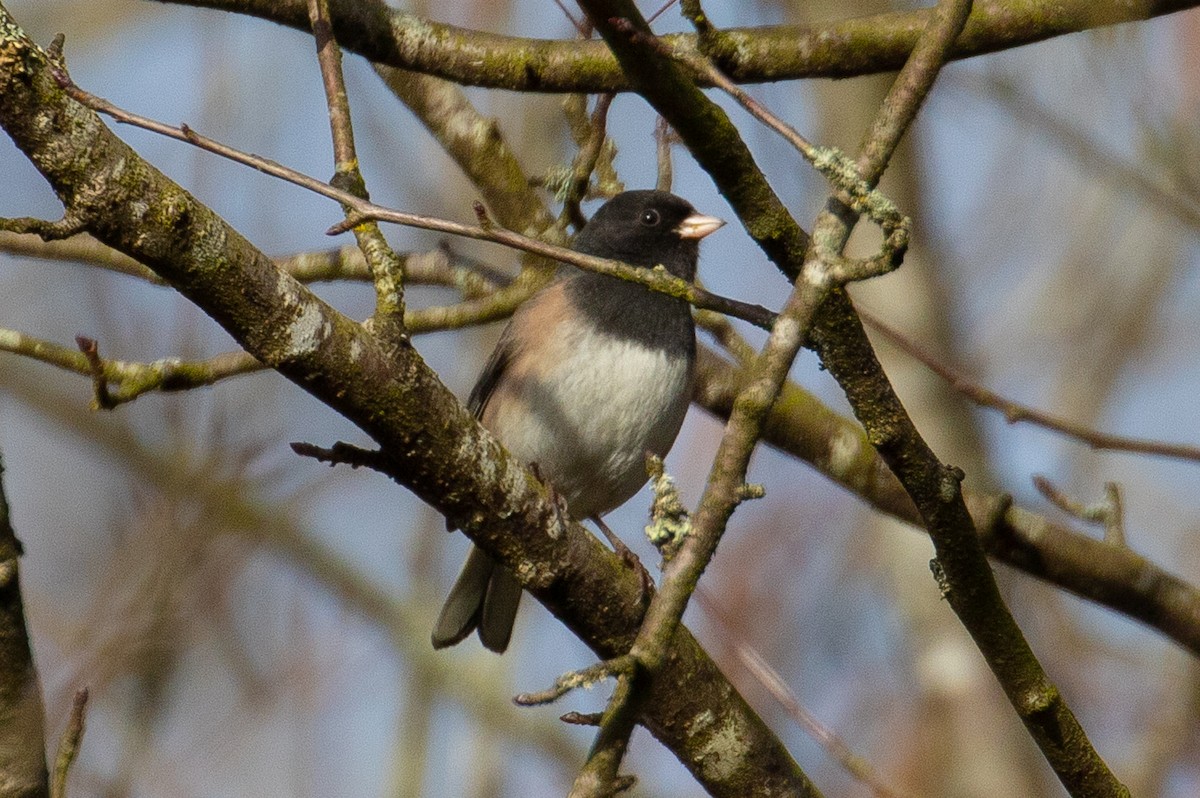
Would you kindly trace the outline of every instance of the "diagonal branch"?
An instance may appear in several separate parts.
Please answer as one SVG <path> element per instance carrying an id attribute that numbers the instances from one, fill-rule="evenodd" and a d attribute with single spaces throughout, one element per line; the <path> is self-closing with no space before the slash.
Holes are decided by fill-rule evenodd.
<path id="1" fill-rule="evenodd" d="M 845 358 L 846 343 L 854 341 L 861 327 L 852 311 L 841 314 L 846 321 L 839 330 L 817 329 L 815 337 L 823 361 L 838 381 L 873 443 L 912 498 L 934 543 L 936 558 L 930 563 L 943 594 L 974 640 L 1030 734 L 1067 790 L 1074 796 L 1128 796 L 1128 790 L 1118 782 L 1092 746 L 1061 693 L 1044 672 L 1000 595 L 961 492 L 962 470 L 942 464 L 921 437 L 891 387 L 868 345 L 859 358 Z M 858 162 L 866 180 L 876 182 L 915 110 L 904 99 L 913 93 L 924 94 L 936 72 L 917 68 L 909 76 L 902 72 L 888 96 Z M 828 234 L 839 251 L 847 242 L 855 220 L 848 207 L 835 202 L 818 225 L 822 235 Z M 949 0 L 936 7 L 947 25 L 954 16 L 964 19 L 971 9 L 970 0 Z M 946 55 L 933 47 L 919 55 L 923 39 L 909 64 L 939 65 Z M 835 301 L 832 314 L 841 310 Z"/>

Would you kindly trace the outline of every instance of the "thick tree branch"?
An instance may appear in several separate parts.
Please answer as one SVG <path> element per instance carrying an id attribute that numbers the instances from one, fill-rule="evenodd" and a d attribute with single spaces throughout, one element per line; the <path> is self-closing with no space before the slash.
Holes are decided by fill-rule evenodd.
<path id="1" fill-rule="evenodd" d="M 108 245 L 147 265 L 215 319 L 249 352 L 358 425 L 381 445 L 391 464 L 390 474 L 447 516 L 485 550 L 516 573 L 523 585 L 605 658 L 627 649 L 641 619 L 641 581 L 577 523 L 562 528 L 548 491 L 471 417 L 409 346 L 386 349 L 360 325 L 338 313 L 274 265 L 228 225 L 143 160 L 104 126 L 96 114 L 69 98 L 50 72 L 46 54 L 24 35 L 0 3 L 0 123 L 50 183 L 62 201 L 68 217 Z M 805 779 L 790 756 L 682 627 L 673 642 L 674 657 L 656 680 L 646 723 L 715 796 L 762 796 L 798 793 Z"/>
<path id="2" fill-rule="evenodd" d="M 383 0 L 340 0 L 331 4 L 335 33 L 342 46 L 378 63 L 434 75 L 462 84 L 524 91 L 605 93 L 635 90 L 603 43 L 509 37 L 441 24 L 387 7 Z M 896 70 L 903 64 L 929 20 L 929 8 L 914 11 L 887 13 L 817 25 L 787 25 L 753 28 L 732 28 L 702 39 L 695 34 L 664 36 L 670 47 L 708 54 L 723 72 L 740 84 L 817 77 L 848 77 Z M 1200 5 L 1196 0 L 1069 0 L 1048 4 L 1040 0 L 986 0 L 978 3 L 951 56 L 957 59 L 999 51 L 1079 31 L 1160 16 Z M 305 0 L 158 0 L 248 14 L 308 32 L 309 28 Z"/>
<path id="3" fill-rule="evenodd" d="M 960 490 L 961 472 L 940 463 L 916 430 L 882 370 L 844 294 L 827 304 L 814 335 L 822 361 L 842 386 L 873 444 L 895 473 L 919 509 L 939 556 L 932 564 L 942 592 L 978 645 L 1021 719 L 1072 796 L 1128 796 L 1093 749 L 1060 692 L 1044 673 L 1002 600 Z"/>
<path id="4" fill-rule="evenodd" d="M 819 325 L 813 336 L 822 360 L 844 391 L 872 443 L 911 496 L 933 541 L 937 557 L 930 563 L 943 595 L 977 645 L 1029 733 L 1064 786 L 1073 796 L 1128 796 L 1128 791 L 1114 776 L 1092 746 L 1061 693 L 1045 673 L 1001 596 L 961 492 L 962 470 L 941 463 L 922 438 L 892 388 L 868 344 L 850 353 L 862 327 L 851 309 L 840 328 Z M 938 66 L 944 56 L 932 42 L 923 38 L 886 98 L 858 161 L 863 177 L 873 185 L 879 178 L 915 110 L 906 96 L 927 91 L 935 73 L 920 66 L 922 60 Z M 814 241 L 819 244 L 828 238 L 830 248 L 842 251 L 857 219 L 848 206 L 835 200 L 814 228 Z M 935 14 L 947 24 L 951 17 L 962 17 L 970 11 L 971 0 L 952 0 L 938 4 Z M 839 290 L 830 305 L 837 314 Z"/>

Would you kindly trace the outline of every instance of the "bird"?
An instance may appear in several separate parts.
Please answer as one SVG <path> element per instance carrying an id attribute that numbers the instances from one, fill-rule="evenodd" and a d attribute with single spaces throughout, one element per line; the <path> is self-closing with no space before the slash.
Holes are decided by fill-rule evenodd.
<path id="1" fill-rule="evenodd" d="M 689 303 L 617 277 L 571 268 L 520 306 L 501 335 L 469 397 L 467 406 L 512 454 L 536 469 L 576 519 L 598 519 L 630 498 L 647 482 L 646 454 L 665 456 L 679 433 L 690 399 L 696 347 L 694 323 Z M 726 223 L 719 218 L 699 213 L 688 201 L 662 190 L 631 190 L 620 193 L 603 204 L 577 234 L 571 248 L 585 254 L 617 260 L 647 270 L 659 267 L 691 283 L 697 270 L 700 241 Z M 457 644 L 476 630 L 483 647 L 502 654 L 509 644 L 522 590 L 514 575 L 474 545 L 436 621 L 431 642 L 438 649 Z"/>

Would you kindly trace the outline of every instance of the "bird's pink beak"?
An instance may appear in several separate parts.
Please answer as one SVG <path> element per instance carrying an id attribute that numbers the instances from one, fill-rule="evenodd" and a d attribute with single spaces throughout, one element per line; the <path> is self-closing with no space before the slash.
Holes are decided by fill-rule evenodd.
<path id="1" fill-rule="evenodd" d="M 694 213 L 687 217 L 677 226 L 676 231 L 682 238 L 698 240 L 703 238 L 725 225 L 725 221 L 717 217 Z"/>

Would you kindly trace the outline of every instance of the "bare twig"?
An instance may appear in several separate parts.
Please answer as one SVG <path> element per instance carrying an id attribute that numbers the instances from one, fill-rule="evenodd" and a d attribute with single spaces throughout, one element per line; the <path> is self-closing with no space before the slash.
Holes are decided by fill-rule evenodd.
<path id="1" fill-rule="evenodd" d="M 910 223 L 889 199 L 874 187 L 879 176 L 872 177 L 861 172 L 861 167 L 837 149 L 813 146 L 797 132 L 755 101 L 722 74 L 707 58 L 693 53 L 676 53 L 647 31 L 641 30 L 629 19 L 614 18 L 613 27 L 630 37 L 631 41 L 655 49 L 662 57 L 675 58 L 688 67 L 697 79 L 707 78 L 731 95 L 758 119 L 779 132 L 819 171 L 840 191 L 838 199 L 855 212 L 865 215 L 881 227 L 885 236 L 883 247 L 875 257 L 863 260 L 848 260 L 826 237 L 814 237 L 813 242 L 818 250 L 822 270 L 833 282 L 840 283 L 866 279 L 896 268 L 907 249 L 910 232 Z"/>
<path id="2" fill-rule="evenodd" d="M 382 451 L 366 449 L 340 441 L 328 449 L 306 442 L 294 442 L 289 445 L 297 455 L 309 457 L 332 467 L 341 464 L 349 465 L 352 469 L 365 468 L 386 472 L 387 458 Z"/>
<path id="3" fill-rule="evenodd" d="M 562 0 L 554 0 L 555 4 L 572 25 L 572 26 L 582 38 L 589 38 L 591 31 L 587 26 L 573 15 Z"/>
<path id="4" fill-rule="evenodd" d="M 889 234 L 904 223 L 903 217 L 892 202 L 860 176 L 851 159 L 835 149 L 813 145 L 797 131 L 753 98 L 722 73 L 712 61 L 697 52 L 682 52 L 671 49 L 660 39 L 636 31 L 627 23 L 624 27 L 635 39 L 655 48 L 664 56 L 674 58 L 689 68 L 698 80 L 708 82 L 726 92 L 758 120 L 784 137 L 808 161 L 845 194 L 844 201 L 880 225 Z"/>
<path id="5" fill-rule="evenodd" d="M 1034 475 L 1032 479 L 1034 485 L 1045 498 L 1064 512 L 1086 522 L 1097 523 L 1103 525 L 1105 542 L 1118 547 L 1126 547 L 1124 527 L 1124 510 L 1122 494 L 1119 485 L 1114 482 L 1105 482 L 1105 499 L 1089 506 L 1069 496 L 1042 475 Z"/>
<path id="6" fill-rule="evenodd" d="M 655 130 L 657 161 L 657 173 L 656 188 L 665 191 L 670 191 L 673 183 L 673 166 L 671 154 L 671 146 L 678 139 L 674 135 L 669 125 L 663 117 L 659 116 L 656 121 Z"/>
<path id="7" fill-rule="evenodd" d="M 626 656 L 592 665 L 586 668 L 564 674 L 557 678 L 554 685 L 546 690 L 520 694 L 514 697 L 514 703 L 523 706 L 534 706 L 552 703 L 572 691 L 581 688 L 588 689 L 609 678 L 629 673 L 637 665 L 630 657 Z"/>
<path id="8" fill-rule="evenodd" d="M 183 361 L 172 357 L 148 363 L 139 363 L 99 358 L 96 341 L 80 336 L 76 339 L 82 352 L 12 330 L 0 329 L 0 350 L 17 354 L 92 378 L 94 387 L 94 408 L 111 409 L 151 391 L 176 391 L 205 386 L 226 378 L 260 370 L 264 367 L 252 356 L 241 350 L 225 353 L 201 361 Z"/>
<path id="9" fill-rule="evenodd" d="M 77 345 L 86 360 L 93 383 L 94 405 L 99 409 L 111 410 L 118 404 L 109 393 L 104 364 L 99 355 L 97 341 L 78 334 L 75 339 Z"/>
<path id="10" fill-rule="evenodd" d="M 607 136 L 607 124 L 608 110 L 615 95 L 605 94 L 598 97 L 591 117 L 584 117 L 586 96 L 573 95 L 568 102 L 579 99 L 579 115 L 588 121 L 571 125 L 579 147 L 565 180 L 556 192 L 556 198 L 562 202 L 563 209 L 559 219 L 559 226 L 565 229 L 567 221 L 581 228 L 586 221 L 579 204 L 587 197 L 589 183 L 604 150 L 614 148 Z"/>
<path id="11" fill-rule="evenodd" d="M 646 18 L 647 24 L 651 24 L 678 2 L 678 0 L 667 0 L 664 4 Z"/>
<path id="12" fill-rule="evenodd" d="M 1124 502 L 1120 485 L 1115 482 L 1105 482 L 1106 503 L 1108 511 L 1104 520 L 1105 530 L 1105 541 L 1113 546 L 1126 547 Z"/>
<path id="13" fill-rule="evenodd" d="M 1002 412 L 1009 423 L 1028 423 L 1057 432 L 1080 441 L 1097 450 L 1123 451 L 1195 462 L 1200 462 L 1200 447 L 1195 446 L 1114 435 L 1095 430 L 1014 401 L 983 387 L 943 362 L 875 315 L 860 309 L 859 314 L 870 327 L 882 334 L 898 348 L 924 365 L 944 380 L 956 391 L 975 404 Z"/>
<path id="14" fill-rule="evenodd" d="M 88 235 L 80 235 L 65 239 L 47 241 L 35 234 L 21 234 L 0 230 L 0 251 L 12 255 L 38 259 L 81 263 L 138 278 L 157 285 L 167 284 L 149 269 L 131 258 L 108 247 Z"/>
<path id="15" fill-rule="evenodd" d="M 86 707 L 90 693 L 86 687 L 80 689 L 75 693 L 68 722 L 60 738 L 50 789 L 50 798 L 66 798 L 67 793 L 66 786 L 68 775 L 78 753 L 85 728 Z"/>
<path id="16" fill-rule="evenodd" d="M 700 586 L 696 595 L 706 614 L 718 623 L 724 637 L 728 638 L 739 661 L 759 683 L 818 744 L 853 777 L 867 785 L 878 798 L 900 798 L 899 794 L 877 774 L 863 757 L 855 753 L 837 733 L 827 727 L 805 708 L 783 678 L 749 642 L 723 610 L 720 604 L 707 590 Z"/>

